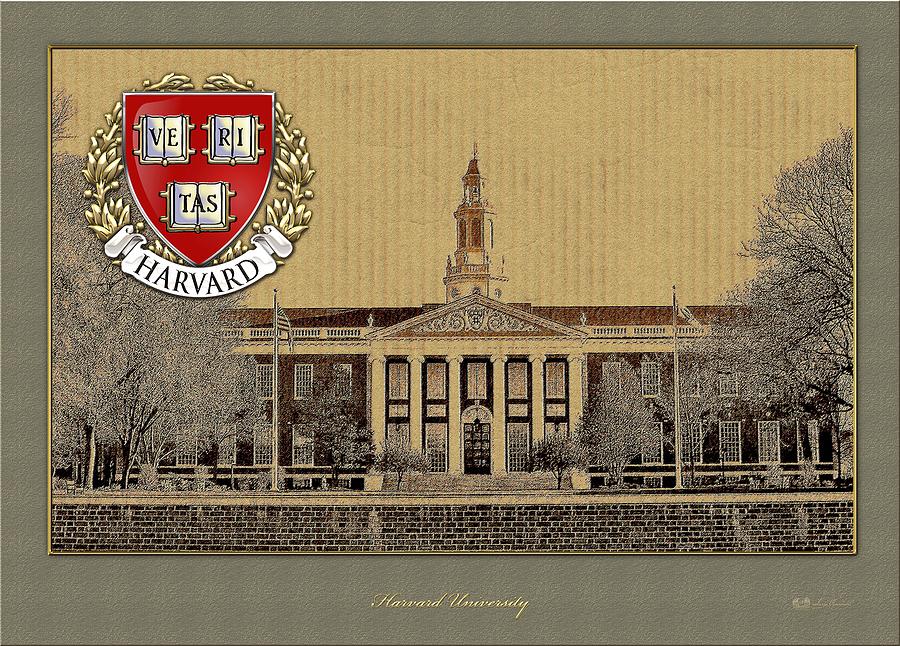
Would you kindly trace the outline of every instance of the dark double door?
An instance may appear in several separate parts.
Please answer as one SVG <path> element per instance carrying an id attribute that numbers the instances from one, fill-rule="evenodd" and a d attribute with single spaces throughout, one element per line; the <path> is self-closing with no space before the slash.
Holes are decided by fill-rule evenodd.
<path id="1" fill-rule="evenodd" d="M 491 428 L 490 424 L 481 424 L 468 423 L 463 425 L 464 473 L 469 474 L 490 474 L 490 444 Z"/>

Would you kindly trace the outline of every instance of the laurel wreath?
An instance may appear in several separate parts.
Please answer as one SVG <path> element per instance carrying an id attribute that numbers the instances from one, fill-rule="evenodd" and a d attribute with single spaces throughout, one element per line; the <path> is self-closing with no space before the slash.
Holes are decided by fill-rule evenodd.
<path id="1" fill-rule="evenodd" d="M 108 241 L 123 227 L 131 223 L 130 207 L 117 194 L 121 187 L 120 177 L 124 171 L 124 163 L 121 157 L 121 130 L 122 104 L 117 102 L 110 113 L 104 114 L 106 127 L 98 129 L 90 139 L 90 147 L 83 175 L 91 187 L 83 194 L 91 203 L 85 214 L 89 227 L 103 243 Z M 306 140 L 299 129 L 289 129 L 292 117 L 277 100 L 275 106 L 276 148 L 273 170 L 278 180 L 276 187 L 288 195 L 266 205 L 264 224 L 275 226 L 290 242 L 296 242 L 307 228 L 312 214 L 306 203 L 313 198 L 313 192 L 307 188 L 315 172 L 310 166 Z M 193 89 L 191 78 L 171 72 L 155 83 L 145 79 L 142 91 L 169 91 L 174 92 Z M 241 83 L 227 73 L 207 77 L 202 89 L 213 91 L 254 91 L 254 83 L 251 79 Z M 249 247 L 244 240 L 238 239 L 231 247 L 214 259 L 213 264 L 229 261 L 248 251 Z M 151 241 L 149 250 L 173 262 L 184 262 L 158 239 Z M 263 227 L 258 221 L 250 225 L 255 232 Z M 137 222 L 134 228 L 143 232 L 144 222 Z"/>

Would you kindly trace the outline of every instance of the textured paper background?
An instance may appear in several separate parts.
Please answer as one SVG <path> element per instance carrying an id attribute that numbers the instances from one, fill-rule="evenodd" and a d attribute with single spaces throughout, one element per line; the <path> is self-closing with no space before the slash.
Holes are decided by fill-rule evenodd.
<path id="1" fill-rule="evenodd" d="M 509 282 L 503 300 L 548 305 L 607 304 L 666 304 L 675 282 L 685 303 L 712 303 L 756 270 L 751 261 L 736 254 L 752 236 L 757 204 L 779 170 L 815 153 L 822 142 L 855 122 L 855 51 L 851 50 L 117 50 L 56 50 L 53 55 L 53 88 L 71 94 L 77 112 L 60 150 L 85 155 L 88 139 L 123 91 L 174 71 L 190 76 L 198 88 L 206 77 L 221 70 L 273 90 L 308 138 L 315 177 L 314 221 L 288 265 L 252 289 L 251 305 L 267 307 L 277 286 L 284 306 L 317 307 L 416 305 L 444 300 L 444 262 L 456 246 L 453 211 L 460 202 L 461 182 L 474 142 L 478 142 L 487 199 L 496 207 L 494 264 L 504 255 Z"/>
<path id="2" fill-rule="evenodd" d="M 275 5 L 264 10 L 231 4 L 227 14 L 210 20 L 210 6 L 136 5 L 3 7 L 4 278 L 15 268 L 32 272 L 4 285 L 3 360 L 4 393 L 3 634 L 4 642 L 424 642 L 780 642 L 896 642 L 897 566 L 896 338 L 897 334 L 897 98 L 895 5 L 742 5 L 518 6 L 512 8 L 472 5 L 337 6 Z M 43 221 L 45 50 L 47 42 L 108 42 L 120 38 L 132 42 L 298 42 L 571 42 L 859 42 L 860 355 L 860 554 L 855 557 L 713 557 L 373 556 L 351 557 L 49 557 L 45 555 L 45 312 L 43 263 L 33 250 L 45 248 Z M 516 622 L 486 614 L 400 614 L 366 608 L 371 593 L 398 590 L 410 595 L 433 594 L 437 587 L 530 597 L 529 616 Z M 789 608 L 793 594 L 844 594 L 853 604 L 848 610 L 802 614 Z M 191 17 L 179 27 L 174 15 Z"/>

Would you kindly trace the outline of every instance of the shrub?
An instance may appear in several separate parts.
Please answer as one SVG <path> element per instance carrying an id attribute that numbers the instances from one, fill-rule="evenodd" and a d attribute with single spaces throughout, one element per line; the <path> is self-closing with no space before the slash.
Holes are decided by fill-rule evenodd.
<path id="1" fill-rule="evenodd" d="M 771 464 L 764 473 L 763 478 L 763 487 L 771 489 L 779 489 L 784 487 L 785 477 L 783 469 L 777 464 Z"/>
<path id="2" fill-rule="evenodd" d="M 404 474 L 411 472 L 426 472 L 429 468 L 429 460 L 422 452 L 411 449 L 408 444 L 397 442 L 389 442 L 384 448 L 375 455 L 374 466 L 376 470 L 385 474 L 393 474 L 397 476 L 396 490 L 400 489 Z"/>
<path id="3" fill-rule="evenodd" d="M 212 469 L 208 466 L 198 466 L 195 471 L 196 478 L 195 479 L 195 487 L 197 491 L 205 491 L 212 486 Z"/>
<path id="4" fill-rule="evenodd" d="M 531 460 L 534 470 L 552 473 L 556 477 L 557 489 L 561 489 L 563 478 L 575 468 L 582 466 L 586 463 L 586 456 L 583 447 L 577 442 L 558 433 L 549 436 L 535 444 L 531 454 Z"/>
<path id="5" fill-rule="evenodd" d="M 138 488 L 155 490 L 160 488 L 160 481 L 158 473 L 154 466 L 149 464 L 141 464 L 138 479 Z"/>
<path id="6" fill-rule="evenodd" d="M 811 460 L 806 459 L 801 462 L 800 469 L 800 473 L 798 479 L 798 485 L 803 488 L 813 488 L 821 485 L 819 477 L 814 465 Z"/>
<path id="7" fill-rule="evenodd" d="M 257 491 L 266 491 L 271 489 L 271 482 L 272 484 L 271 475 L 269 472 L 260 472 L 253 481 L 254 485 L 254 489 Z"/>

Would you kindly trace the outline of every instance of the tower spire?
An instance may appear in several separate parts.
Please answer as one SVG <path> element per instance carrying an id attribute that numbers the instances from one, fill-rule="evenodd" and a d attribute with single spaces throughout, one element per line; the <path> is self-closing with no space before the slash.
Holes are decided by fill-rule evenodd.
<path id="1" fill-rule="evenodd" d="M 457 233 L 457 247 L 453 257 L 448 259 L 444 280 L 447 302 L 473 294 L 478 294 L 491 298 L 500 299 L 502 295 L 501 283 L 506 281 L 505 277 L 493 274 L 491 270 L 491 252 L 493 245 L 493 212 L 482 196 L 483 180 L 478 165 L 477 141 L 473 142 L 472 157 L 468 164 L 466 173 L 462 178 L 462 199 L 454 214 Z"/>

